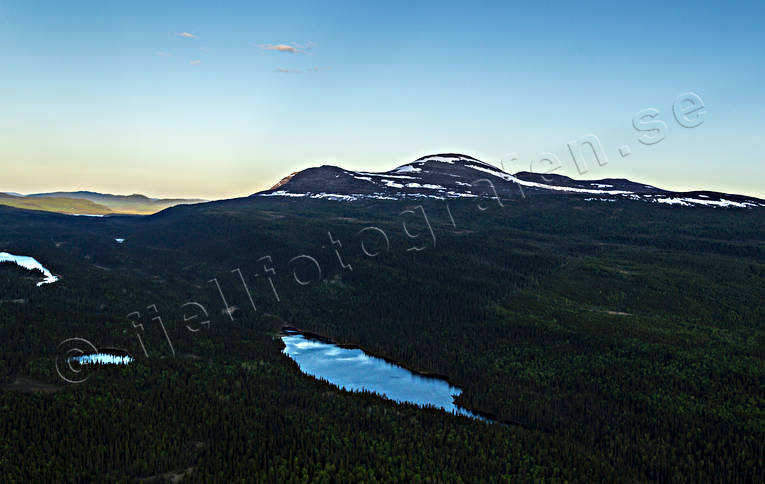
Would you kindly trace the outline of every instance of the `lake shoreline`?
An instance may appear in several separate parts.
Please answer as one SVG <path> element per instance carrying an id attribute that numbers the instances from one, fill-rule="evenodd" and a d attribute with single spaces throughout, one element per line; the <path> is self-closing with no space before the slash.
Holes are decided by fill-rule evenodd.
<path id="1" fill-rule="evenodd" d="M 420 376 L 441 380 L 448 383 L 453 386 L 459 386 L 450 380 L 448 375 L 425 371 L 412 368 L 383 354 L 375 352 L 357 344 L 344 342 L 339 342 L 331 338 L 315 333 L 291 326 L 283 326 L 279 333 L 283 335 L 298 334 L 303 336 L 307 339 L 320 341 L 325 343 L 332 344 L 344 349 L 358 349 L 371 356 L 378 358 L 407 370 Z"/>
<path id="2" fill-rule="evenodd" d="M 418 370 L 409 367 L 385 355 L 377 353 L 357 344 L 344 342 L 338 342 L 333 339 L 317 333 L 305 330 L 292 326 L 281 326 L 280 333 L 281 336 L 302 336 L 308 340 L 312 340 L 336 346 L 339 348 L 353 350 L 359 350 L 372 357 L 377 358 L 395 366 L 399 367 L 424 378 L 428 378 L 442 381 L 455 388 L 459 388 L 461 392 L 465 392 L 462 388 L 451 381 L 447 375 Z M 521 423 L 517 422 L 499 419 L 497 416 L 491 413 L 465 407 L 453 402 L 453 405 L 469 413 L 473 414 L 473 418 L 478 417 L 480 420 L 512 426 L 517 426 L 524 427 Z"/>

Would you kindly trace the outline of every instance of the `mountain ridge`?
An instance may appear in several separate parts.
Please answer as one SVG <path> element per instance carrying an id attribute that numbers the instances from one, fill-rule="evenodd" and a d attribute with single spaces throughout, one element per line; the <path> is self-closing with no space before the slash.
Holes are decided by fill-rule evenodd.
<path id="1" fill-rule="evenodd" d="M 542 195 L 562 194 L 587 196 L 586 201 L 614 201 L 624 198 L 680 206 L 703 206 L 749 208 L 765 205 L 765 201 L 755 197 L 704 190 L 676 192 L 622 178 L 607 178 L 591 180 L 578 180 L 562 175 L 522 171 L 512 174 L 469 155 L 454 153 L 443 153 L 424 156 L 385 172 L 354 171 L 327 164 L 298 171 L 282 179 L 270 189 L 255 193 L 251 196 L 273 196 L 323 198 L 332 200 L 353 201 L 360 198 L 385 199 L 416 198 L 473 198 L 493 196 L 503 199 Z"/>

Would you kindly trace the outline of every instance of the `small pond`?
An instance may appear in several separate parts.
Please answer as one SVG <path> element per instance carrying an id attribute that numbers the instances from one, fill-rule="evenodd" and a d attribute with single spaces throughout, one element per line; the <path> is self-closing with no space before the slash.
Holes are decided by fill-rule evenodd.
<path id="1" fill-rule="evenodd" d="M 82 365 L 95 364 L 127 365 L 135 360 L 131 356 L 123 354 L 99 353 L 88 354 L 75 356 L 68 358 L 68 361 L 78 363 Z"/>

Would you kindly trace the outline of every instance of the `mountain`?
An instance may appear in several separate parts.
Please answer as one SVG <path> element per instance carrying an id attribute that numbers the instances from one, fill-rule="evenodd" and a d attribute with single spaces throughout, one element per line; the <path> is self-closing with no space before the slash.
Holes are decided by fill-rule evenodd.
<path id="1" fill-rule="evenodd" d="M 128 195 L 118 195 L 106 194 L 89 191 L 77 191 L 75 192 L 58 192 L 40 193 L 27 195 L 25 199 L 45 199 L 49 202 L 41 202 L 41 206 L 50 206 L 50 199 L 74 199 L 82 201 L 88 201 L 101 208 L 76 212 L 80 214 L 102 214 L 106 213 L 125 214 L 152 214 L 176 205 L 197 203 L 205 201 L 200 199 L 157 199 L 138 194 Z M 45 210 L 60 212 L 60 210 L 54 208 Z"/>
<path id="2" fill-rule="evenodd" d="M 623 198 L 684 206 L 744 207 L 765 206 L 765 201 L 753 197 L 708 191 L 674 192 L 624 179 L 575 180 L 562 175 L 521 172 L 512 175 L 494 166 L 467 155 L 448 153 L 426 156 L 386 172 L 359 172 L 328 165 L 308 169 L 291 174 L 269 189 L 252 195 L 258 196 L 308 197 L 350 201 L 362 198 L 392 199 L 425 197 L 438 199 L 453 198 L 471 198 L 496 195 L 503 199 L 545 194 L 566 194 L 583 196 L 588 201 L 613 201 Z"/>

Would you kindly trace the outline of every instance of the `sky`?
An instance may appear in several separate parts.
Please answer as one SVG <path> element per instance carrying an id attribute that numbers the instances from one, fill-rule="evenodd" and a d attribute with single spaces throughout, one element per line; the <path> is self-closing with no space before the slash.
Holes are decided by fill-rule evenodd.
<path id="1" fill-rule="evenodd" d="M 214 199 L 245 196 L 267 188 L 291 172 L 325 163 L 364 171 L 386 171 L 424 155 L 447 152 L 466 153 L 509 171 L 547 171 L 587 179 L 623 177 L 675 190 L 705 189 L 765 196 L 765 2 L 741 4 L 639 2 L 572 3 L 568 2 L 238 2 L 150 1 L 47 2 L 0 0 L 0 190 L 25 193 L 85 189 L 109 193 Z M 602 149 L 601 164 L 591 158 L 585 171 L 574 162 L 567 144 L 589 135 Z M 688 107 L 687 92 L 703 105 L 682 125 L 673 116 L 673 104 Z M 634 117 L 650 108 L 651 115 L 633 126 Z M 662 121 L 661 131 L 648 131 L 647 122 Z"/>

